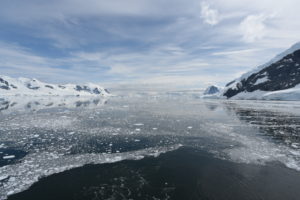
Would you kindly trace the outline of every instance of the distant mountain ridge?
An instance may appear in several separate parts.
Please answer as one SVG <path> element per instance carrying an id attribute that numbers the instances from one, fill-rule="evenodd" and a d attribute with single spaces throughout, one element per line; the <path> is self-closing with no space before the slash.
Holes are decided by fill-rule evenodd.
<path id="1" fill-rule="evenodd" d="M 31 96 L 47 95 L 48 96 L 90 96 L 88 95 L 97 96 L 108 96 L 109 94 L 108 90 L 96 84 L 91 83 L 83 84 L 51 84 L 42 82 L 36 79 L 22 78 L 13 78 L 6 76 L 0 76 L 0 96 L 24 95 Z"/>
<path id="2" fill-rule="evenodd" d="M 222 95 L 227 98 L 240 99 L 255 99 L 278 100 L 300 100 L 300 42 L 290 48 L 267 63 L 243 75 L 239 78 L 227 84 L 224 90 Z"/>

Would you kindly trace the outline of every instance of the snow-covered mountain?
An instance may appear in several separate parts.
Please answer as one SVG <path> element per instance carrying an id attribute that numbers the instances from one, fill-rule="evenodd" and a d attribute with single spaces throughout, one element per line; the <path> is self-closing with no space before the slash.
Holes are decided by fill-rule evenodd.
<path id="1" fill-rule="evenodd" d="M 36 79 L 20 78 L 13 78 L 6 76 L 0 76 L 0 96 L 12 96 L 16 95 L 37 96 L 43 95 L 46 96 L 108 96 L 109 92 L 101 86 L 95 84 L 89 83 L 83 85 L 73 84 L 61 84 L 63 85 L 55 84 L 50 84 L 42 82 Z"/>
<path id="2" fill-rule="evenodd" d="M 220 92 L 219 88 L 213 85 L 211 86 L 209 86 L 203 93 L 203 95 L 210 95 L 215 94 Z"/>
<path id="3" fill-rule="evenodd" d="M 218 99 L 222 98 L 222 94 L 223 88 L 212 85 L 210 86 L 205 89 L 200 97 L 200 98 L 205 99 Z"/>
<path id="4" fill-rule="evenodd" d="M 280 54 L 266 64 L 262 65 L 251 71 L 243 75 L 239 78 L 227 84 L 222 95 L 231 99 L 252 99 L 275 100 L 300 100 L 300 42 L 291 47 L 291 48 Z"/>

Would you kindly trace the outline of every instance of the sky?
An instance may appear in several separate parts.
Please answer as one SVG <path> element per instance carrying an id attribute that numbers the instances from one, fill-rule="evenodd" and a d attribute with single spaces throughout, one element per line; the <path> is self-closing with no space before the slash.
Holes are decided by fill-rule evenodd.
<path id="1" fill-rule="evenodd" d="M 221 86 L 244 73 L 266 62 L 295 43 L 300 41 L 300 14 L 297 0 L 274 1 L 270 0 L 117 0 L 0 0 L 0 74 L 15 77 L 34 77 L 46 82 L 57 83 L 80 83 L 89 82 L 100 83 L 104 85 L 159 87 L 192 88 L 201 88 L 211 84 L 216 84 Z"/>

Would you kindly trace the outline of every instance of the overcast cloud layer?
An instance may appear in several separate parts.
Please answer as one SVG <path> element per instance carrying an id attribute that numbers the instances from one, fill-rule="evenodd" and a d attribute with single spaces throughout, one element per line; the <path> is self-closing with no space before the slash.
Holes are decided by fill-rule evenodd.
<path id="1" fill-rule="evenodd" d="M 17 77 L 21 76 L 38 78 L 45 81 L 59 83 L 74 82 L 78 83 L 89 81 L 108 84 L 130 84 L 137 83 L 141 85 L 188 87 L 204 87 L 208 84 L 215 83 L 221 85 L 225 83 L 256 66 L 265 62 L 300 40 L 300 14 L 297 0 L 274 1 L 268 0 L 212 0 L 206 1 L 190 0 L 60 0 L 2 0 L 0 4 L 0 64 L 1 74 Z"/>

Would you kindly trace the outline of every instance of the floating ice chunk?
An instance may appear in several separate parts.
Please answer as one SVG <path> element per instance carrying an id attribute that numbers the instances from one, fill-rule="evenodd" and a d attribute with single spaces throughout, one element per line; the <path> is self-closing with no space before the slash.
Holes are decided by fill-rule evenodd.
<path id="1" fill-rule="evenodd" d="M 140 140 L 139 139 L 135 139 L 134 142 L 140 142 Z"/>
<path id="2" fill-rule="evenodd" d="M 158 129 L 155 127 L 151 129 L 156 130 Z"/>
<path id="3" fill-rule="evenodd" d="M 138 123 L 134 124 L 134 126 L 143 126 L 145 125 L 141 123 Z"/>
<path id="4" fill-rule="evenodd" d="M 192 129 L 193 127 L 192 126 L 188 126 L 187 129 Z"/>
<path id="5" fill-rule="evenodd" d="M 12 191 L 7 192 L 7 196 L 9 196 L 15 193 L 16 192 L 12 190 Z"/>
<path id="6" fill-rule="evenodd" d="M 10 176 L 6 175 L 2 175 L 4 176 L 0 176 L 0 182 L 8 178 Z"/>
<path id="7" fill-rule="evenodd" d="M 15 182 L 16 178 L 14 177 L 10 177 L 9 181 L 11 182 Z"/>
<path id="8" fill-rule="evenodd" d="M 136 127 L 135 131 L 141 131 L 141 129 L 137 128 Z"/>
<path id="9" fill-rule="evenodd" d="M 3 156 L 3 159 L 11 159 L 15 158 L 15 155 L 10 155 L 6 156 Z"/>
<path id="10" fill-rule="evenodd" d="M 72 135 L 76 132 L 69 132 L 68 135 Z"/>

